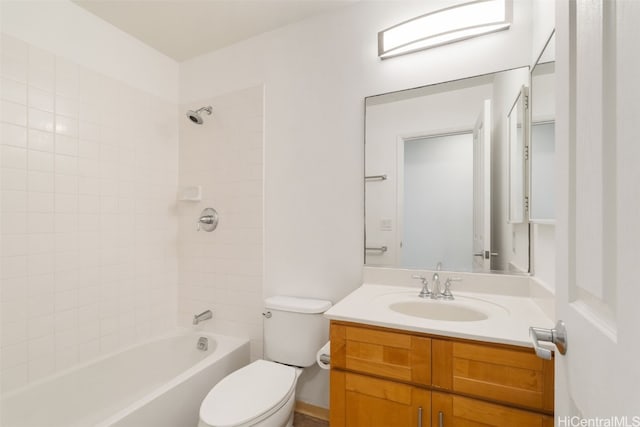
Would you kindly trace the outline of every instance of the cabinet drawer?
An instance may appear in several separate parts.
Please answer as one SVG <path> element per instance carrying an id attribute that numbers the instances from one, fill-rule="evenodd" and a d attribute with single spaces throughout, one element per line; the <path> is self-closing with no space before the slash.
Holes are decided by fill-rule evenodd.
<path id="1" fill-rule="evenodd" d="M 534 409 L 553 412 L 553 362 L 538 358 L 532 350 L 506 348 L 497 346 L 440 340 L 433 340 L 432 346 L 433 368 L 433 386 L 455 392 Z"/>
<path id="2" fill-rule="evenodd" d="M 332 367 L 393 379 L 425 385 L 429 385 L 431 381 L 431 339 L 424 337 L 413 336 L 406 333 L 331 323 L 331 359 Z"/>
<path id="3" fill-rule="evenodd" d="M 520 410 L 469 398 L 445 393 L 432 392 L 432 427 L 467 427 L 476 426 L 511 427 L 515 426 L 522 427 L 545 427 L 553 424 L 552 418 L 536 413 Z"/>

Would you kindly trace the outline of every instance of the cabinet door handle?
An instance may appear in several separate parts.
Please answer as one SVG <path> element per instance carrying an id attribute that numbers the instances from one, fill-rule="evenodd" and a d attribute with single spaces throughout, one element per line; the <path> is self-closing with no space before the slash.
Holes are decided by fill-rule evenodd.
<path id="1" fill-rule="evenodd" d="M 444 427 L 444 415 L 442 411 L 440 411 L 438 415 L 438 427 Z"/>
<path id="2" fill-rule="evenodd" d="M 418 410 L 418 424 L 417 422 L 418 427 L 422 427 L 422 417 L 423 411 L 422 407 L 419 407 Z"/>

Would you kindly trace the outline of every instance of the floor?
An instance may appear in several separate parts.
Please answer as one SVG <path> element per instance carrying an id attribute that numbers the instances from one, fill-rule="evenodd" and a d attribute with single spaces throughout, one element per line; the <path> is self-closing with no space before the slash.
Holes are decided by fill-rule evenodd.
<path id="1" fill-rule="evenodd" d="M 294 427 L 328 427 L 329 425 L 328 421 L 327 421 L 312 417 L 308 415 L 302 414 L 298 412 L 295 412 L 294 419 L 293 423 Z"/>

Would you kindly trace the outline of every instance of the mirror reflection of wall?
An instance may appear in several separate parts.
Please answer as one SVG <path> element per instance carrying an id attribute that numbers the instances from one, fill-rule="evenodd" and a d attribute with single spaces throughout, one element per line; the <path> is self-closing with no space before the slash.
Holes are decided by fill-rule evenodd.
<path id="1" fill-rule="evenodd" d="M 541 223 L 552 223 L 555 218 L 554 201 L 555 197 L 554 186 L 555 156 L 555 65 L 554 58 L 555 38 L 552 36 L 532 71 L 531 80 L 531 152 L 530 167 L 531 171 L 530 194 L 530 221 Z"/>
<path id="2" fill-rule="evenodd" d="M 486 252 L 493 255 L 481 269 L 517 272 L 528 272 L 528 227 L 522 224 L 507 224 L 507 115 L 516 94 L 529 80 L 529 68 L 525 67 L 512 70 L 366 98 L 365 176 L 387 175 L 387 180 L 365 179 L 365 227 L 366 239 L 365 264 L 373 266 L 388 266 L 412 268 L 434 268 L 440 261 L 446 271 L 480 271 L 474 266 L 473 197 L 474 188 L 473 169 L 473 150 L 458 155 L 454 162 L 438 156 L 444 148 L 449 136 L 471 135 L 488 99 L 491 121 L 486 125 L 490 135 L 487 172 L 491 183 L 488 193 L 490 225 L 486 238 Z M 418 171 L 420 164 L 427 170 Z M 387 251 L 377 250 L 385 246 Z"/>

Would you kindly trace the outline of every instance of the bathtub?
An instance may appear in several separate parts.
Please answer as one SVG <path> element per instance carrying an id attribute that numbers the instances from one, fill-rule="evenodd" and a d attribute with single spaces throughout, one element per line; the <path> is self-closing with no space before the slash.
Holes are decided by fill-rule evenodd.
<path id="1" fill-rule="evenodd" d="M 4 427 L 105 427 L 109 426 L 126 427 L 197 427 L 200 404 L 212 386 L 229 373 L 249 363 L 249 342 L 243 339 L 211 334 L 178 331 L 79 366 L 5 395 L 1 398 L 0 425 Z M 208 338 L 208 351 L 203 351 L 196 348 L 199 337 Z"/>

